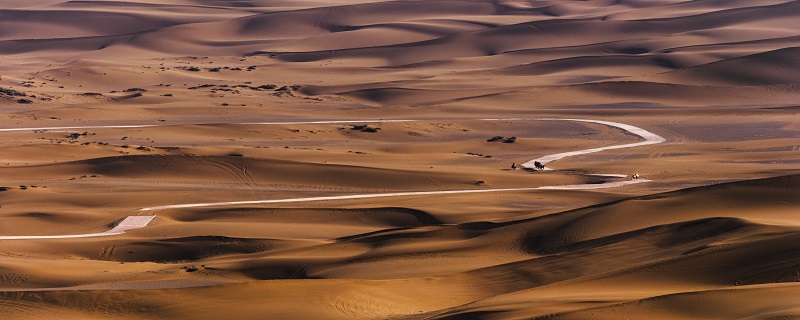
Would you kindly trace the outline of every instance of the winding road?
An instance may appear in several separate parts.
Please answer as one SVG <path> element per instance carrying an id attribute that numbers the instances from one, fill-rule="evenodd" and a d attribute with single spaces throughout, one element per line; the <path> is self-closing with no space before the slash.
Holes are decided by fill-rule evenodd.
<path id="1" fill-rule="evenodd" d="M 612 188 L 651 181 L 644 179 L 637 179 L 596 184 L 585 184 L 550 186 L 522 188 L 488 189 L 475 189 L 432 191 L 402 192 L 314 197 L 279 199 L 200 203 L 174 204 L 141 208 L 139 212 L 147 212 L 171 209 L 222 206 L 283 203 L 378 198 L 410 196 L 462 194 L 518 191 L 543 190 L 582 190 Z M 570 121 L 600 124 L 621 129 L 642 138 L 641 142 L 580 150 L 548 155 L 528 161 L 521 165 L 525 168 L 533 168 L 536 161 L 544 164 L 567 157 L 598 152 L 606 150 L 628 148 L 661 143 L 667 140 L 658 135 L 638 127 L 621 123 L 608 121 L 584 119 L 537 118 L 485 118 L 472 120 L 473 121 Z M 128 216 L 115 227 L 105 232 L 69 235 L 35 236 L 0 236 L 0 240 L 51 239 L 62 239 L 96 237 L 118 235 L 124 233 L 128 230 L 145 227 L 156 216 L 149 215 L 145 216 Z M 106 126 L 78 126 L 23 128 L 3 128 L 0 132 L 75 130 L 100 129 L 141 128 L 155 127 L 168 125 L 110 125 Z M 241 125 L 285 125 L 375 123 L 406 122 L 419 122 L 432 120 L 358 120 L 352 121 L 332 120 L 326 121 L 266 122 L 234 123 Z M 607 174 L 592 174 L 596 176 L 601 176 L 621 178 L 625 175 Z M 462 119 L 466 122 L 471 119 Z"/>

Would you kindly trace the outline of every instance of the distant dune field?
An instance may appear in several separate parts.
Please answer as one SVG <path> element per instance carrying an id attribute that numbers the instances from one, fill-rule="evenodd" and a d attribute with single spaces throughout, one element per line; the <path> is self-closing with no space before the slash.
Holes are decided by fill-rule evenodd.
<path id="1" fill-rule="evenodd" d="M 122 1 L 0 0 L 0 319 L 800 319 L 800 89 L 800 0 L 562 0 L 299 1 L 144 0 Z M 535 161 L 545 161 L 547 170 L 533 170 Z"/>

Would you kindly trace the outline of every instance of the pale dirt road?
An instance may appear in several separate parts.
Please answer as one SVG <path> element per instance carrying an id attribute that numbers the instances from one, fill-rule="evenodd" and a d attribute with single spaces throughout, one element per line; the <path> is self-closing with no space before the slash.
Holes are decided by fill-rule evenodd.
<path id="1" fill-rule="evenodd" d="M 78 234 L 70 235 L 58 235 L 36 236 L 0 236 L 0 240 L 20 240 L 43 239 L 63 239 L 78 238 L 99 237 L 117 235 L 125 233 L 128 230 L 142 228 L 155 218 L 155 216 L 128 216 L 116 226 L 108 231 L 97 233 Z"/>
<path id="2" fill-rule="evenodd" d="M 597 184 L 584 184 L 536 187 L 528 188 L 482 189 L 406 192 L 314 197 L 241 201 L 198 203 L 167 205 L 141 208 L 140 211 L 151 211 L 171 209 L 220 206 L 284 203 L 359 199 L 410 196 L 460 194 L 498 192 L 542 190 L 588 190 L 620 187 L 633 184 L 652 181 L 645 179 L 638 179 Z M 600 120 L 580 119 L 533 118 L 485 118 L 478 121 L 575 121 L 601 124 L 621 129 L 645 139 L 641 142 L 580 150 L 549 155 L 528 161 L 521 165 L 525 168 L 534 168 L 534 162 L 538 161 L 544 164 L 567 157 L 598 152 L 606 150 L 628 148 L 661 143 L 667 140 L 666 139 L 647 130 L 627 124 Z M 359 121 L 321 121 L 299 122 L 265 122 L 247 123 L 253 125 L 302 124 L 335 124 L 377 122 L 416 122 L 428 120 L 361 120 Z M 598 176 L 604 176 L 620 178 L 626 177 L 613 174 L 594 174 Z"/>
<path id="3" fill-rule="evenodd" d="M 139 208 L 140 212 L 185 208 L 240 205 L 342 200 L 429 195 L 440 195 L 541 190 L 586 190 L 612 188 L 651 181 L 644 179 L 610 182 L 599 184 L 584 184 L 534 187 L 528 188 L 482 189 L 383 193 L 280 199 L 199 203 L 177 204 Z M 494 119 L 484 118 L 477 121 L 572 121 L 594 123 L 600 124 L 621 129 L 643 138 L 642 142 L 572 151 L 545 156 L 531 160 L 522 164 L 523 168 L 533 168 L 536 161 L 544 164 L 567 157 L 598 152 L 606 150 L 636 147 L 665 142 L 664 138 L 641 128 L 626 124 L 608 121 L 584 119 L 530 118 L 498 118 Z M 96 237 L 119 235 L 128 230 L 145 227 L 155 216 L 130 216 L 124 219 L 119 225 L 106 232 L 68 235 L 32 236 L 0 236 L 0 240 L 60 239 Z M 77 126 L 26 128 L 12 128 L 0 129 L 0 132 L 25 131 L 42 131 L 95 129 L 140 128 L 154 127 L 160 125 L 110 125 L 108 126 Z M 318 124 L 375 123 L 400 122 L 416 122 L 429 120 L 349 120 L 274 122 L 254 122 L 237 124 L 256 125 Z M 619 177 L 619 175 L 594 174 L 601 176 Z"/>

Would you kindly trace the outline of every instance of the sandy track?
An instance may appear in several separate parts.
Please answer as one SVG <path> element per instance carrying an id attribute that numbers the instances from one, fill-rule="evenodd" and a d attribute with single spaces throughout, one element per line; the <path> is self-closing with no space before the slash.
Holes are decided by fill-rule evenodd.
<path id="1" fill-rule="evenodd" d="M 462 194 L 518 191 L 545 190 L 579 190 L 598 189 L 619 187 L 632 184 L 647 182 L 652 180 L 640 179 L 597 184 L 584 184 L 522 188 L 486 189 L 473 189 L 434 191 L 403 192 L 370 194 L 363 194 L 336 196 L 297 198 L 262 200 L 200 203 L 169 205 L 149 207 L 138 209 L 141 211 L 151 211 L 169 209 L 203 207 L 241 205 L 264 204 L 303 202 L 335 200 L 345 200 L 409 196 L 432 195 Z"/>
<path id="2" fill-rule="evenodd" d="M 128 216 L 116 226 L 108 231 L 97 233 L 78 234 L 70 235 L 31 236 L 0 236 L 0 240 L 19 240 L 42 239 L 61 239 L 80 238 L 97 237 L 117 235 L 125 233 L 128 230 L 141 228 L 146 226 L 156 216 Z"/>
<path id="3" fill-rule="evenodd" d="M 472 189 L 435 191 L 403 192 L 333 196 L 280 199 L 200 203 L 168 205 L 140 208 L 140 211 L 152 211 L 169 209 L 222 206 L 283 203 L 304 202 L 334 200 L 345 200 L 392 197 L 430 195 L 464 194 L 477 193 L 541 190 L 588 190 L 620 187 L 632 184 L 647 182 L 652 180 L 638 179 L 633 180 L 596 184 L 584 184 L 522 188 L 490 189 Z M 537 118 L 485 118 L 478 121 L 575 121 L 601 124 L 621 129 L 643 138 L 642 142 L 587 149 L 549 155 L 525 162 L 522 166 L 526 168 L 533 168 L 536 161 L 547 163 L 567 157 L 598 152 L 606 150 L 626 148 L 662 143 L 667 139 L 641 128 L 626 124 L 601 120 L 579 119 Z M 427 120 L 370 120 L 340 121 L 281 122 L 261 122 L 245 123 L 251 125 L 305 124 L 336 124 L 357 123 L 418 122 Z M 601 176 L 620 177 L 617 175 L 611 175 L 601 174 Z"/>
<path id="4" fill-rule="evenodd" d="M 622 129 L 636 135 L 642 137 L 645 141 L 635 143 L 602 147 L 575 151 L 567 152 L 544 156 L 536 159 L 531 160 L 522 164 L 525 167 L 530 168 L 534 167 L 534 163 L 537 161 L 544 164 L 567 157 L 592 153 L 608 150 L 634 147 L 661 143 L 667 140 L 664 138 L 646 130 L 631 125 L 614 122 L 597 120 L 577 119 L 565 119 L 544 118 L 536 120 L 558 121 L 561 120 L 594 123 L 601 124 Z"/>
<path id="5" fill-rule="evenodd" d="M 46 127 L 38 127 L 16 128 L 0 128 L 0 132 L 8 132 L 31 131 L 53 131 L 76 130 L 99 129 L 115 129 L 136 128 L 140 128 L 155 127 L 159 125 L 101 125 L 99 126 L 68 126 Z"/>
<path id="6" fill-rule="evenodd" d="M 171 209 L 219 206 L 286 203 L 337 200 L 346 200 L 410 196 L 460 194 L 540 190 L 584 190 L 612 188 L 651 181 L 644 179 L 612 182 L 597 184 L 584 184 L 534 187 L 528 188 L 478 189 L 382 193 L 281 199 L 197 203 L 166 205 L 141 208 L 140 211 L 151 211 Z M 549 155 L 525 162 L 522 166 L 531 169 L 537 160 L 543 164 L 571 156 L 587 154 L 606 150 L 628 148 L 665 142 L 664 138 L 646 130 L 631 125 L 607 121 L 583 119 L 531 118 L 486 118 L 476 120 L 483 121 L 575 121 L 601 124 L 621 129 L 643 138 L 642 142 L 580 150 Z M 60 239 L 111 236 L 121 234 L 128 230 L 145 227 L 155 216 L 129 216 L 113 229 L 99 233 L 45 236 L 0 236 L 0 240 L 51 239 Z M 428 120 L 333 120 L 329 121 L 264 122 L 238 123 L 248 125 L 324 124 L 411 122 L 427 121 Z M 0 129 L 0 132 L 44 130 L 70 130 L 93 129 L 134 128 L 154 127 L 158 125 L 122 125 L 116 126 L 74 126 L 30 128 L 14 128 Z M 619 177 L 618 175 L 602 175 L 606 176 Z"/>

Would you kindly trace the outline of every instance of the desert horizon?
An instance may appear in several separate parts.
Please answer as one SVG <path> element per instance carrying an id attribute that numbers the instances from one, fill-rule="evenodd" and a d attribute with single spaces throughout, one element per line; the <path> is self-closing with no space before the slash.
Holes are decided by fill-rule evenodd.
<path id="1" fill-rule="evenodd" d="M 800 72 L 800 1 L 485 0 L 382 1 L 150 0 L 117 1 L 7 0 L 0 3 L 0 316 L 14 319 L 800 319 Z"/>

